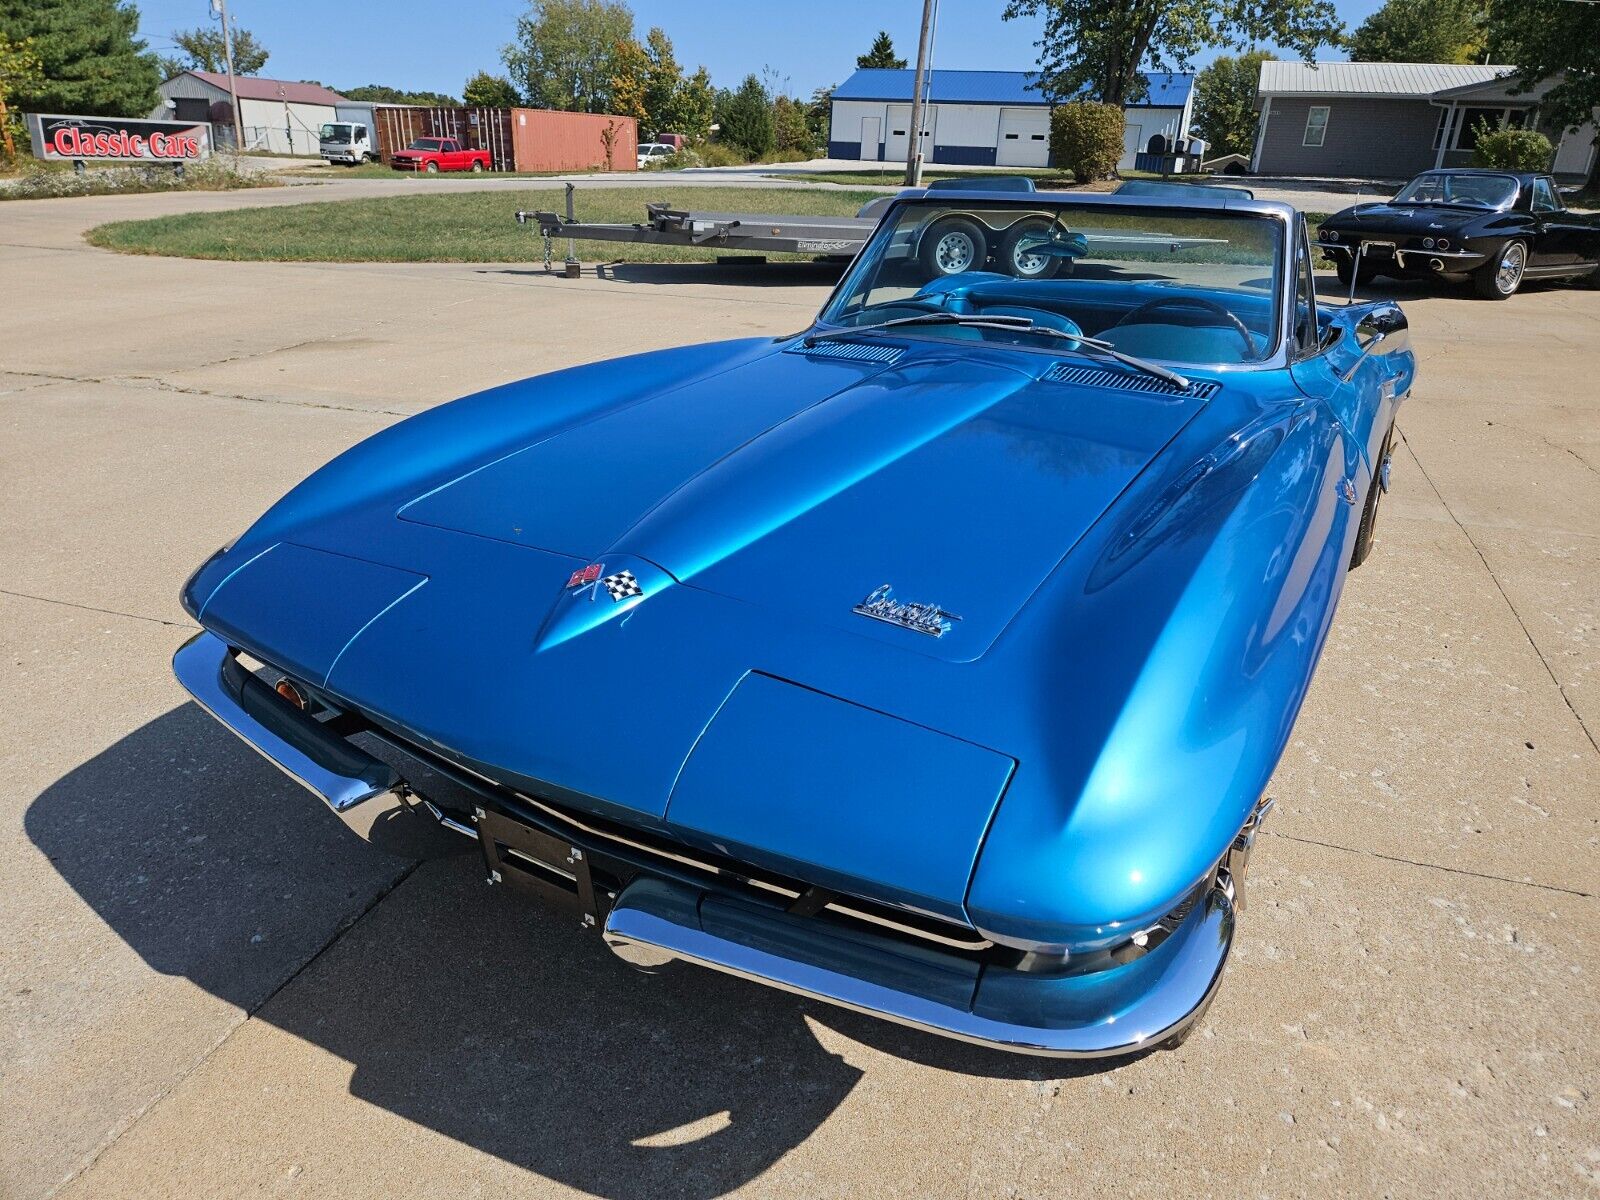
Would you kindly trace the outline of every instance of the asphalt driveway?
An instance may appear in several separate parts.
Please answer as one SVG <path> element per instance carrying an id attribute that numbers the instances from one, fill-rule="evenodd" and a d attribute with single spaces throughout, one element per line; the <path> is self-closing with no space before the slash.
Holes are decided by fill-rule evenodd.
<path id="1" fill-rule="evenodd" d="M 1225 989 L 1185 1046 L 1110 1068 L 1018 1059 L 946 1043 L 686 967 L 635 974 L 567 919 L 484 883 L 472 853 L 413 859 L 375 851 L 185 700 L 167 662 L 193 628 L 175 596 L 185 574 L 314 466 L 401 416 L 514 377 L 629 351 L 800 327 L 830 282 L 813 268 L 638 267 L 566 282 L 525 266 L 252 264 L 120 257 L 86 247 L 81 231 L 105 220 L 416 186 L 402 180 L 256 193 L 135 196 L 0 204 L 0 890 L 0 1196 L 140 1196 L 971 1196 L 1333 1194 L 1595 1195 L 1600 1173 L 1600 454 L 1600 292 L 1536 287 L 1506 304 L 1402 290 L 1422 366 L 1373 560 L 1350 580 L 1317 681 L 1271 791 L 1279 805 L 1253 861 L 1240 937 Z"/>

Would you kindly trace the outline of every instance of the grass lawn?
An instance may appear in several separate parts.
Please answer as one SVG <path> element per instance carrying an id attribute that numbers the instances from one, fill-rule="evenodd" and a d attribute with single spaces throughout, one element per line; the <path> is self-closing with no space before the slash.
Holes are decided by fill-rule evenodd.
<path id="1" fill-rule="evenodd" d="M 563 211 L 564 189 L 440 193 L 195 213 L 99 225 L 85 235 L 92 244 L 121 252 L 230 260 L 370 262 L 526 262 L 542 258 L 542 240 L 533 226 L 517 226 L 513 214 L 517 209 Z M 580 220 L 609 223 L 641 222 L 646 201 L 665 200 L 709 211 L 781 211 L 793 215 L 853 215 L 874 193 L 817 189 L 681 188 L 675 196 L 669 182 L 658 193 L 635 188 L 578 188 L 575 207 Z M 704 248 L 579 241 L 577 254 L 586 261 L 682 262 L 707 261 L 727 252 Z M 558 262 L 565 254 L 564 240 L 554 248 Z"/>

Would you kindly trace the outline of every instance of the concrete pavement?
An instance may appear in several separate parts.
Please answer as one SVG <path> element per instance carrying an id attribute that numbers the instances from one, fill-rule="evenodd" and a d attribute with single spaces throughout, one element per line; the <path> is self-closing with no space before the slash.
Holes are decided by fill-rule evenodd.
<path id="1" fill-rule="evenodd" d="M 0 1196 L 312 1195 L 933 1196 L 1428 1194 L 1583 1196 L 1600 1187 L 1600 750 L 1600 428 L 1592 381 L 1600 371 L 1600 292 L 1537 287 L 1506 304 L 1402 290 L 1423 364 L 1374 558 L 1350 580 L 1317 681 L 1271 791 L 1280 804 L 1253 864 L 1236 960 L 1202 1030 L 1181 1049 L 1112 1068 L 1016 1059 L 938 1041 L 689 968 L 634 974 L 560 916 L 482 883 L 474 856 L 390 857 L 349 837 L 331 816 L 186 702 L 166 662 L 192 628 L 174 595 L 188 571 L 315 465 L 399 417 L 483 386 L 608 354 L 802 325 L 830 282 L 811 268 L 639 267 L 569 282 L 521 266 L 236 264 L 112 256 L 85 246 L 80 233 L 102 220 L 418 188 L 406 179 L 244 193 L 116 197 L 0 204 L 0 665 L 0 930 Z"/>

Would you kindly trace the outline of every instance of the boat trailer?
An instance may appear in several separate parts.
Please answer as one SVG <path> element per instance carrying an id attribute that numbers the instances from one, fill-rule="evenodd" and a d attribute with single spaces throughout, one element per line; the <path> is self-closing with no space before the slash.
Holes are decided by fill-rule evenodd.
<path id="1" fill-rule="evenodd" d="M 646 204 L 646 221 L 632 224 L 588 223 L 547 211 L 517 211 L 514 216 L 519 224 L 536 224 L 544 245 L 544 260 L 547 270 L 553 265 L 553 242 L 558 239 L 701 247 L 718 250 L 808 254 L 848 260 L 866 241 L 878 223 L 876 217 L 816 216 L 787 216 L 759 213 L 688 211 L 660 201 Z M 568 263 L 576 261 L 569 252 Z"/>

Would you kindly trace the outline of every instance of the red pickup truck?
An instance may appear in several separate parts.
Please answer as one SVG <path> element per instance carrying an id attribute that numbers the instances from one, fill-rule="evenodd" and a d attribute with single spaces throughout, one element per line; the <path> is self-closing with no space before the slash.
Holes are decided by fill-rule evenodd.
<path id="1" fill-rule="evenodd" d="M 464 149 L 456 138 L 425 137 L 416 139 L 407 147 L 394 153 L 391 159 L 391 168 L 397 170 L 436 173 L 443 171 L 468 171 L 480 173 L 490 168 L 492 163 L 489 151 L 482 149 Z"/>

